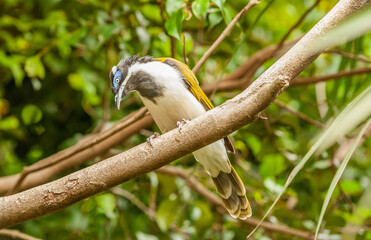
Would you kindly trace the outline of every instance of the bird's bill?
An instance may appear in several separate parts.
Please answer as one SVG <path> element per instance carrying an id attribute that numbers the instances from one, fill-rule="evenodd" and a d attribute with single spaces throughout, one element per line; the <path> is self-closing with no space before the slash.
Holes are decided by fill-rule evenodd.
<path id="1" fill-rule="evenodd" d="M 124 86 L 121 86 L 119 90 L 115 96 L 115 102 L 118 110 L 119 108 L 120 110 L 120 105 L 121 101 L 125 96 L 126 94 L 124 92 Z"/>

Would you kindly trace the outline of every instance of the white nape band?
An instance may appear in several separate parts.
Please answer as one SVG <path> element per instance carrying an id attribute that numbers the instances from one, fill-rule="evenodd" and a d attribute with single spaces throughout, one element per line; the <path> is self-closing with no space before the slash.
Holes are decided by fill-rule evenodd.
<path id="1" fill-rule="evenodd" d="M 111 70 L 113 74 L 115 74 L 117 70 L 117 67 L 115 66 L 113 66 Z"/>

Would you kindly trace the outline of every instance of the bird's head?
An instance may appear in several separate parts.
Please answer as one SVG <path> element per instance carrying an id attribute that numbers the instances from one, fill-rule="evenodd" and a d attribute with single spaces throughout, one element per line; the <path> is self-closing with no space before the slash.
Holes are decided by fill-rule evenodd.
<path id="1" fill-rule="evenodd" d="M 155 97 L 159 96 L 162 88 L 153 76 L 149 68 L 144 65 L 146 64 L 155 61 L 153 58 L 148 56 L 140 58 L 136 55 L 134 56 L 120 61 L 117 65 L 113 66 L 109 74 L 112 92 L 115 94 L 115 102 L 118 109 L 120 108 L 120 104 L 122 99 L 128 94 L 133 91 L 137 91 L 140 95 L 154 101 Z"/>
<path id="2" fill-rule="evenodd" d="M 129 69 L 129 67 L 124 64 L 122 60 L 115 66 L 113 66 L 109 74 L 112 92 L 115 94 L 115 102 L 118 109 L 120 108 L 120 104 L 121 100 L 129 93 L 128 85 L 127 87 L 126 84 L 125 80 L 130 77 L 128 73 Z"/>

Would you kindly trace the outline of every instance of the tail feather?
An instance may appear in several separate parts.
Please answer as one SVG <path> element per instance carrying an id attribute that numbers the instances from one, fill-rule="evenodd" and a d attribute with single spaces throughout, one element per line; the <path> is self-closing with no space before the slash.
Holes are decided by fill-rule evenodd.
<path id="1" fill-rule="evenodd" d="M 241 212 L 238 218 L 242 219 L 243 220 L 251 216 L 251 208 L 250 211 L 248 209 L 244 209 L 242 210 L 241 211 Z"/>
<path id="2" fill-rule="evenodd" d="M 237 195 L 241 196 L 245 196 L 246 192 L 244 185 L 242 181 L 232 166 L 231 168 L 231 172 L 232 173 L 228 174 L 229 179 L 233 186 L 235 186 L 234 188 L 237 194 Z"/>
<path id="3" fill-rule="evenodd" d="M 234 213 L 240 209 L 240 202 L 238 196 L 236 194 L 232 194 L 229 198 L 226 199 L 222 198 L 224 204 L 228 211 L 228 212 L 233 213 Z"/>
<path id="4" fill-rule="evenodd" d="M 212 178 L 217 190 L 222 198 L 224 204 L 231 216 L 237 218 L 241 219 L 245 219 L 251 216 L 252 212 L 251 207 L 246 196 L 246 191 L 244 185 L 242 181 L 231 165 L 231 173 L 226 173 L 221 171 L 216 178 Z"/>
<path id="5" fill-rule="evenodd" d="M 247 209 L 249 207 L 249 203 L 245 195 L 243 196 L 239 196 L 240 204 L 242 209 Z"/>
<path id="6" fill-rule="evenodd" d="M 229 177 L 227 173 L 221 172 L 220 172 L 218 176 L 216 178 L 212 178 L 218 192 L 223 199 L 228 199 L 231 195 L 233 190 L 233 186 L 231 181 L 229 181 Z"/>

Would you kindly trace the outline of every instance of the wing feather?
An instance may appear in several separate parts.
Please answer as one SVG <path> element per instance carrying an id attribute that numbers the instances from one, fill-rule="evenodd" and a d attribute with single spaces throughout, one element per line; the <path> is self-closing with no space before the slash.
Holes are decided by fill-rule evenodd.
<path id="1" fill-rule="evenodd" d="M 154 60 L 159 61 L 165 63 L 175 68 L 182 74 L 184 78 L 183 78 L 185 82 L 188 87 L 188 89 L 194 96 L 205 108 L 207 110 L 214 108 L 213 104 L 211 102 L 202 90 L 199 85 L 199 83 L 197 79 L 193 73 L 186 64 L 183 63 L 175 59 L 171 58 L 157 58 Z"/>

